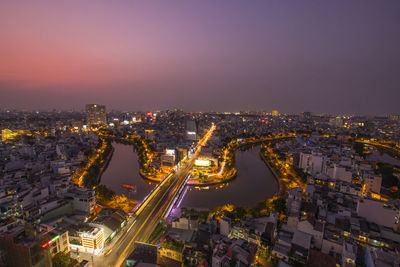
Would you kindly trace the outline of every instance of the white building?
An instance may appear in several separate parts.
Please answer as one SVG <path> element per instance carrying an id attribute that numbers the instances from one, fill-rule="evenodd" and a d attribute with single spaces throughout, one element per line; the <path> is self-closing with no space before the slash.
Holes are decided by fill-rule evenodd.
<path id="1" fill-rule="evenodd" d="M 300 154 L 299 161 L 299 167 L 303 169 L 305 172 L 310 173 L 311 173 L 312 167 L 312 155 L 310 154 L 301 152 Z"/>
<path id="2" fill-rule="evenodd" d="M 88 226 L 83 229 L 75 232 L 76 233 L 70 235 L 70 246 L 72 251 L 78 251 L 98 255 L 104 247 L 104 234 L 103 229 L 96 227 L 92 227 Z"/>
<path id="3" fill-rule="evenodd" d="M 96 198 L 95 191 L 91 189 L 78 187 L 75 186 L 65 194 L 65 199 L 72 201 L 74 211 L 79 211 L 84 213 L 91 214 L 95 211 L 96 205 Z"/>
<path id="4" fill-rule="evenodd" d="M 311 158 L 312 156 L 311 170 L 311 174 L 314 175 L 321 173 L 322 173 L 325 161 L 325 158 L 322 153 L 319 153 L 313 152 Z"/>
<path id="5" fill-rule="evenodd" d="M 230 232 L 231 224 L 231 219 L 227 217 L 223 217 L 220 221 L 220 234 L 228 237 Z"/>
<path id="6" fill-rule="evenodd" d="M 326 169 L 327 175 L 331 177 L 332 179 L 339 180 L 351 183 L 352 179 L 352 172 L 350 167 L 348 167 L 342 166 L 334 162 L 333 167 L 329 167 Z"/>

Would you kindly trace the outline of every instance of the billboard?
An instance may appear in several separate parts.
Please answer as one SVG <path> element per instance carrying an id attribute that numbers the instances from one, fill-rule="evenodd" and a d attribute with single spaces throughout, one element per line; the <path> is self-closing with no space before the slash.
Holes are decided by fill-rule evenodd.
<path id="1" fill-rule="evenodd" d="M 211 165 L 211 161 L 209 160 L 195 160 L 195 165 L 198 166 L 209 166 Z"/>

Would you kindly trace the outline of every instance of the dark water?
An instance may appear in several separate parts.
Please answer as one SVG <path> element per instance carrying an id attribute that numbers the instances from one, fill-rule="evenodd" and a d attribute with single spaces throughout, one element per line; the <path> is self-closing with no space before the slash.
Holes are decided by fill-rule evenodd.
<path id="1" fill-rule="evenodd" d="M 232 204 L 242 206 L 251 206 L 262 200 L 272 197 L 278 189 L 277 183 L 269 169 L 259 157 L 259 147 L 247 150 L 236 152 L 236 166 L 238 169 L 237 177 L 228 184 L 222 187 L 212 188 L 199 190 L 193 187 L 188 191 L 182 203 L 181 207 L 210 208 L 227 204 Z M 119 194 L 123 193 L 127 195 L 127 191 L 121 186 L 124 184 L 134 185 L 138 188 L 133 198 L 140 201 L 148 194 L 155 185 L 143 179 L 139 174 L 138 157 L 132 146 L 116 143 L 112 143 L 115 151 L 108 167 L 101 179 L 101 184 L 104 184 L 111 189 Z"/>
<path id="2" fill-rule="evenodd" d="M 265 164 L 260 158 L 259 153 L 259 147 L 255 148 L 236 152 L 235 162 L 238 172 L 237 177 L 227 185 L 220 188 L 211 188 L 207 190 L 201 189 L 191 188 L 186 195 L 181 206 L 183 207 L 198 208 L 211 208 L 217 206 L 221 206 L 225 204 L 233 204 L 239 206 L 251 206 L 261 201 L 271 197 L 278 191 L 278 185 L 273 175 Z"/>
<path id="3" fill-rule="evenodd" d="M 124 194 L 128 196 L 128 192 L 122 185 L 126 184 L 135 186 L 137 188 L 136 193 L 130 196 L 137 200 L 141 201 L 151 190 L 156 184 L 143 179 L 139 174 L 139 166 L 137 153 L 133 150 L 133 146 L 115 143 L 113 143 L 114 151 L 112 158 L 106 170 L 103 174 L 101 178 L 101 184 L 104 184 L 108 187 L 114 191 L 119 194 Z"/>

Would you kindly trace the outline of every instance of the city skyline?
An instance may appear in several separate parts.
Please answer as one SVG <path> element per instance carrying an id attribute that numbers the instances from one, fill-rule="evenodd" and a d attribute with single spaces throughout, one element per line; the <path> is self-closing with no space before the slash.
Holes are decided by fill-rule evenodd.
<path id="1" fill-rule="evenodd" d="M 354 0 L 350 1 L 180 0 L 111 1 L 49 0 L 2 0 L 0 7 L 0 266 L 39 267 L 134 267 L 157 266 L 163 267 L 290 266 L 359 267 L 400 266 L 400 22 L 400 0 Z"/>
<path id="2" fill-rule="evenodd" d="M 392 116 L 400 116 L 399 113 L 377 114 L 347 113 L 320 113 L 314 112 L 307 110 L 299 112 L 280 112 L 280 110 L 273 109 L 245 110 L 234 110 L 216 111 L 212 110 L 204 111 L 194 111 L 177 108 L 173 108 L 161 109 L 145 109 L 141 110 L 135 109 L 130 110 L 126 109 L 125 110 L 111 109 L 106 109 L 106 115 L 112 117 L 112 114 L 122 114 L 126 113 L 135 114 L 145 114 L 149 112 L 154 112 L 154 114 L 158 114 L 169 111 L 181 111 L 185 113 L 196 114 L 214 114 L 247 115 L 253 115 L 262 116 L 266 115 L 279 117 L 280 116 L 287 116 L 300 115 L 308 113 L 312 116 L 329 117 L 336 117 L 336 116 L 345 118 L 358 117 L 385 117 L 389 118 Z M 59 109 L 14 109 L 1 109 L 0 112 L 18 112 L 35 113 L 39 114 L 42 113 L 65 112 L 80 113 L 84 115 L 87 113 L 84 106 L 83 108 Z M 98 103 L 93 105 L 99 105 L 107 107 L 104 103 Z M 278 115 L 275 115 L 274 112 L 278 112 Z"/>
<path id="3" fill-rule="evenodd" d="M 305 111 L 334 114 L 399 114 L 398 106 L 400 77 L 396 74 L 400 60 L 399 1 L 387 1 L 383 4 L 375 1 L 360 1 L 321 3 L 310 1 L 299 3 L 247 2 L 241 1 L 217 2 L 206 1 L 191 3 L 181 1 L 157 2 L 120 2 L 98 1 L 94 4 L 70 1 L 55 3 L 40 1 L 33 4 L 27 1 L 1 1 L 0 15 L 7 23 L 3 24 L 0 32 L 5 41 L 0 45 L 0 79 L 1 107 L 9 109 L 46 109 L 81 110 L 86 103 L 103 103 L 111 110 L 160 110 L 176 108 L 192 111 L 278 110 L 282 113 L 299 113 Z"/>

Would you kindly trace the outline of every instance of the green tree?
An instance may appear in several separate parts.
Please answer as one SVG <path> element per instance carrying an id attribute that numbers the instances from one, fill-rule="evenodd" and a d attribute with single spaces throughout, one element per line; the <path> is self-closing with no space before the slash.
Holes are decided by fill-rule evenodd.
<path id="1" fill-rule="evenodd" d="M 60 252 L 56 254 L 55 254 L 53 258 L 52 257 L 53 266 L 56 267 L 66 267 L 70 266 L 71 262 L 70 254 L 66 252 Z"/>
<path id="2" fill-rule="evenodd" d="M 376 171 L 377 173 L 382 175 L 382 186 L 383 186 L 388 188 L 394 186 L 398 186 L 398 181 L 397 177 L 392 174 L 396 171 L 394 171 L 394 167 L 392 165 L 383 163 L 382 162 L 378 162 L 377 165 L 377 169 Z"/>
<path id="3" fill-rule="evenodd" d="M 363 143 L 355 142 L 353 146 L 353 148 L 356 152 L 357 153 L 362 157 L 365 155 L 363 153 L 364 149 L 364 145 Z"/>
<path id="4" fill-rule="evenodd" d="M 108 188 L 104 185 L 100 185 L 96 187 L 96 196 L 100 203 L 106 203 L 112 200 L 116 194 L 115 192 Z"/>
<path id="5" fill-rule="evenodd" d="M 275 199 L 272 203 L 274 210 L 278 211 L 276 212 L 284 213 L 286 210 L 286 200 L 284 196 L 280 196 L 279 198 Z"/>
<path id="6" fill-rule="evenodd" d="M 308 182 L 307 181 L 308 174 L 301 168 L 294 166 L 293 165 L 293 169 L 297 175 L 298 176 L 299 176 L 302 182 L 304 183 Z M 292 178 L 293 180 L 293 177 Z"/>

